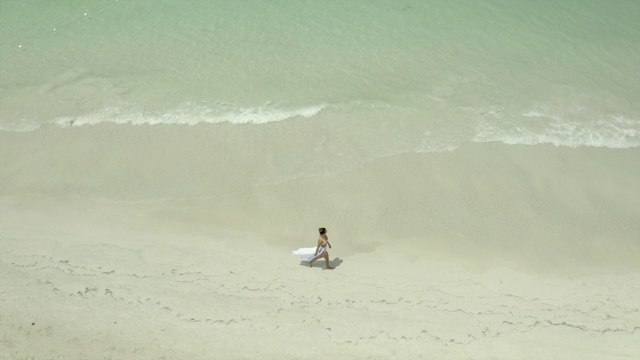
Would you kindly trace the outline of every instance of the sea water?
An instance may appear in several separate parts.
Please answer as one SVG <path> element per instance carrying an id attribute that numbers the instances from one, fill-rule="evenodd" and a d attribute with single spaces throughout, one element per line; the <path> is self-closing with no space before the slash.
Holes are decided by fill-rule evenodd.
<path id="1" fill-rule="evenodd" d="M 637 95 L 640 91 L 638 2 L 567 1 L 560 4 L 548 2 L 504 1 L 465 2 L 383 1 L 235 1 L 158 1 L 102 0 L 53 2 L 11 1 L 2 3 L 0 50 L 2 96 L 0 126 L 4 131 L 28 131 L 47 123 L 83 125 L 110 122 L 122 124 L 189 124 L 226 122 L 257 125 L 290 119 L 311 121 L 321 112 L 333 112 L 364 120 L 363 133 L 391 124 L 385 132 L 391 136 L 407 136 L 402 130 L 420 133 L 407 150 L 432 150 L 455 147 L 466 141 L 498 141 L 529 144 L 548 143 L 565 146 L 636 147 L 640 145 Z"/>
<path id="2" fill-rule="evenodd" d="M 626 250 L 637 236 L 638 206 L 637 150 L 640 146 L 640 5 L 638 1 L 364 1 L 194 1 L 70 0 L 66 1 L 4 1 L 0 3 L 0 194 L 72 195 L 127 201 L 162 201 L 243 197 L 225 209 L 251 217 L 257 230 L 287 227 L 288 222 L 313 223 L 313 217 L 336 223 L 354 239 L 362 239 L 373 229 L 389 237 L 399 233 L 408 238 L 428 237 L 439 210 L 425 213 L 431 195 L 424 188 L 438 186 L 450 197 L 463 193 L 476 213 L 490 207 L 497 213 L 512 214 L 514 204 L 524 204 L 538 227 L 554 222 L 543 214 L 572 214 L 571 205 L 585 200 L 593 210 L 609 203 L 617 215 L 607 220 L 612 211 L 593 212 L 593 218 L 605 218 L 602 229 L 621 229 Z M 581 192 L 564 202 L 540 205 L 537 199 L 550 196 L 518 167 L 500 179 L 485 178 L 496 171 L 489 165 L 481 175 L 470 170 L 477 164 L 523 164 L 531 160 L 542 166 L 542 179 L 551 183 L 596 179 L 575 185 Z M 513 201 L 502 208 L 491 205 L 501 189 L 470 186 L 466 181 L 426 183 L 441 175 L 505 182 Z M 586 163 L 595 158 L 600 161 L 579 176 L 564 177 L 567 164 Z M 582 225 L 578 220 L 550 234 L 560 242 Z M 430 161 L 441 161 L 424 183 L 412 182 Z M 399 217 L 392 214 L 400 199 L 408 203 L 420 198 Z M 606 179 L 598 177 L 602 167 L 622 159 Z M 492 237 L 493 227 L 462 235 Z M 458 236 L 457 223 L 452 222 L 442 237 Z M 500 158 L 504 153 L 519 152 L 523 145 L 527 151 L 515 159 Z M 309 210 L 322 199 L 324 215 Z M 451 210 L 450 216 L 464 222 L 461 209 Z M 539 193 L 525 194 L 520 187 L 538 189 Z M 370 166 L 380 170 L 364 177 Z M 355 192 L 367 197 L 348 198 Z M 444 165 L 456 163 L 455 171 Z"/>

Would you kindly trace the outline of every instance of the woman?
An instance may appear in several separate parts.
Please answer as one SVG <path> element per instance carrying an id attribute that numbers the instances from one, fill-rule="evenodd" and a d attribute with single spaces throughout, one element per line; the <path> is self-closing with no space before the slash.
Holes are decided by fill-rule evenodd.
<path id="1" fill-rule="evenodd" d="M 328 240 L 326 233 L 327 232 L 326 228 L 319 228 L 319 232 L 320 234 L 316 248 L 301 248 L 292 252 L 297 255 L 304 261 L 308 261 L 310 268 L 314 261 L 320 259 L 321 257 L 325 258 L 326 264 L 326 269 L 334 269 L 330 266 L 329 259 L 329 255 L 326 249 L 327 245 L 331 249 L 331 245 Z"/>
<path id="2" fill-rule="evenodd" d="M 329 255 L 326 249 L 327 245 L 331 249 L 331 245 L 328 240 L 326 233 L 327 232 L 326 228 L 319 228 L 320 237 L 318 238 L 318 242 L 315 253 L 315 257 L 309 261 L 309 266 L 312 267 L 313 262 L 317 260 L 322 257 L 326 260 L 326 269 L 334 269 L 330 266 L 329 259 Z"/>

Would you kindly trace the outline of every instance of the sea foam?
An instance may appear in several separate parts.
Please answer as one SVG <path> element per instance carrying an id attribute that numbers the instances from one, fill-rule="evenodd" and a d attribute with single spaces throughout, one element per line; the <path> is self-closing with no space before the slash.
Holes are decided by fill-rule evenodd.
<path id="1" fill-rule="evenodd" d="M 487 113 L 494 118 L 490 120 L 480 119 L 475 125 L 476 134 L 472 137 L 472 142 L 500 142 L 511 145 L 527 145 L 550 144 L 557 146 L 576 148 L 581 147 L 595 147 L 619 149 L 640 147 L 640 121 L 628 118 L 621 115 L 604 115 L 590 119 L 576 119 L 548 113 L 544 111 L 533 110 L 521 112 L 519 121 L 515 122 L 510 119 L 504 119 L 503 115 L 497 116 L 501 113 L 494 110 Z"/>
<path id="2" fill-rule="evenodd" d="M 635 148 L 640 147 L 640 121 L 631 120 L 622 116 L 614 116 L 589 122 L 580 122 L 564 119 L 558 116 L 547 117 L 536 123 L 513 123 L 493 121 L 478 121 L 468 129 L 457 131 L 439 131 L 437 135 L 428 130 L 424 132 L 422 141 L 414 148 L 415 152 L 424 153 L 445 152 L 457 150 L 464 144 L 470 142 L 478 143 L 497 142 L 509 145 L 535 145 L 550 144 L 560 147 L 578 148 L 583 147 L 622 149 Z"/>
<path id="3" fill-rule="evenodd" d="M 601 114 L 586 116 L 586 111 L 579 114 L 557 114 L 546 109 L 524 110 L 506 110 L 499 106 L 480 108 L 466 108 L 468 116 L 462 125 L 446 121 L 434 122 L 429 118 L 417 117 L 408 128 L 424 133 L 422 137 L 393 144 L 388 137 L 380 144 L 392 153 L 411 152 L 441 152 L 452 151 L 469 142 L 499 142 L 511 145 L 528 145 L 551 144 L 564 147 L 595 147 L 619 149 L 640 147 L 640 121 L 620 114 Z M 60 117 L 41 123 L 25 120 L 6 122 L 0 131 L 27 132 L 36 130 L 44 124 L 52 124 L 63 127 L 93 126 L 106 123 L 122 125 L 163 125 L 194 126 L 200 124 L 218 124 L 222 123 L 260 125 L 295 119 L 321 121 L 330 121 L 335 131 L 344 134 L 351 132 L 354 138 L 379 138 L 380 129 L 387 129 L 387 124 L 398 124 L 393 128 L 400 132 L 400 137 L 408 140 L 405 117 L 415 117 L 413 113 L 397 107 L 376 107 L 375 116 L 369 116 L 373 108 L 370 103 L 329 104 L 325 103 L 293 106 L 270 102 L 257 106 L 239 106 L 221 102 L 213 105 L 209 104 L 186 103 L 174 109 L 165 112 L 145 110 L 135 105 L 107 108 L 88 115 Z M 315 117 L 329 108 L 332 112 L 321 118 Z M 357 131 L 348 130 L 356 123 L 363 126 Z"/>
<path id="4" fill-rule="evenodd" d="M 76 118 L 70 117 L 57 118 L 50 122 L 62 127 L 90 125 L 97 125 L 103 123 L 113 123 L 123 125 L 195 125 L 203 123 L 216 124 L 226 122 L 236 124 L 263 124 L 281 121 L 298 117 L 309 118 L 318 114 L 327 106 L 323 104 L 304 107 L 290 107 L 278 106 L 271 103 L 255 107 L 238 107 L 222 103 L 214 107 L 189 104 L 172 111 L 164 113 L 152 112 L 140 110 L 134 111 L 117 108 L 108 108 L 91 115 Z"/>

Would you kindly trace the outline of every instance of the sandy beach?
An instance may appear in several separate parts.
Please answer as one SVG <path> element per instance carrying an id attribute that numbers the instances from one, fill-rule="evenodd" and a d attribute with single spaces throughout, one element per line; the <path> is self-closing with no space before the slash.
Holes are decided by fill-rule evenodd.
<path id="1" fill-rule="evenodd" d="M 0 359 L 299 359 L 320 356 L 361 359 L 400 358 L 495 359 L 634 359 L 639 355 L 640 319 L 640 274 L 594 274 L 572 277 L 541 277 L 497 267 L 477 273 L 457 264 L 425 261 L 386 244 L 369 253 L 340 257 L 340 238 L 334 239 L 333 271 L 299 265 L 295 257 L 254 240 L 223 235 L 175 235 L 154 229 L 155 225 L 135 217 L 140 209 L 103 204 L 90 211 L 82 201 L 64 199 L 64 208 L 46 216 L 46 225 L 34 216 L 46 209 L 40 199 L 33 200 L 39 207 L 16 206 L 17 199 L 2 198 L 1 272 Z M 96 223 L 97 217 L 110 221 Z"/>
<path id="2" fill-rule="evenodd" d="M 0 359 L 298 359 L 322 356 L 361 359 L 401 358 L 490 359 L 636 359 L 640 354 L 640 273 L 637 267 L 637 246 L 633 244 L 633 228 L 622 226 L 614 242 L 598 242 L 598 235 L 583 238 L 587 232 L 616 227 L 615 218 L 602 218 L 597 199 L 611 188 L 589 187 L 593 208 L 584 208 L 581 219 L 601 222 L 575 229 L 576 236 L 559 241 L 572 226 L 571 211 L 563 211 L 564 201 L 550 207 L 563 220 L 555 224 L 544 219 L 525 228 L 521 215 L 512 217 L 514 227 L 504 226 L 502 217 L 490 221 L 474 207 L 489 204 L 472 196 L 478 189 L 454 186 L 469 214 L 463 223 L 456 220 L 461 210 L 447 212 L 438 207 L 438 199 L 455 204 L 450 181 L 467 182 L 471 177 L 481 189 L 481 182 L 495 179 L 496 167 L 457 177 L 446 175 L 471 162 L 478 149 L 444 154 L 442 162 L 431 155 L 380 160 L 353 172 L 324 179 L 329 194 L 341 187 L 349 190 L 341 195 L 363 205 L 370 189 L 355 190 L 347 184 L 358 183 L 372 174 L 417 161 L 431 162 L 449 182 L 439 184 L 438 177 L 414 173 L 416 181 L 431 178 L 429 195 L 434 208 L 422 214 L 427 227 L 430 218 L 441 224 L 417 242 L 406 235 L 421 230 L 419 223 L 407 220 L 405 232 L 396 229 L 397 237 L 381 236 L 385 228 L 375 228 L 368 244 L 366 234 L 350 239 L 341 213 L 330 219 L 331 258 L 335 271 L 324 270 L 320 260 L 310 269 L 290 252 L 297 247 L 314 246 L 315 228 L 300 230 L 310 219 L 289 211 L 296 206 L 296 196 L 285 197 L 280 191 L 284 188 L 293 195 L 297 189 L 309 189 L 309 178 L 263 187 L 229 199 L 145 202 L 94 200 L 74 196 L 8 195 L 0 197 L 0 263 L 1 268 Z M 522 229 L 530 229 L 530 237 L 561 236 L 544 243 L 497 243 L 519 231 L 528 240 Z M 537 219 L 536 207 L 512 199 L 512 212 L 520 215 L 526 207 L 533 213 L 526 218 Z M 631 204 L 635 203 L 632 181 L 616 186 Z M 549 148 L 549 157 L 572 156 L 573 150 Z M 543 155 L 530 166 L 550 172 Z M 499 192 L 510 198 L 516 191 L 500 185 Z M 257 216 L 268 198 L 272 212 Z M 449 220 L 459 234 L 455 236 L 443 227 Z M 598 183 L 617 176 L 611 171 L 600 176 Z M 560 194 L 564 183 L 559 180 L 550 191 Z M 402 188 L 396 188 L 394 198 L 404 199 Z M 636 162 L 635 150 L 629 150 L 630 165 Z M 518 157 L 517 149 L 505 158 Z M 502 157 L 503 171 L 510 172 Z M 593 166 L 602 165 L 592 156 Z M 583 241 L 579 252 L 575 242 Z M 493 235 L 493 243 L 484 233 Z"/>

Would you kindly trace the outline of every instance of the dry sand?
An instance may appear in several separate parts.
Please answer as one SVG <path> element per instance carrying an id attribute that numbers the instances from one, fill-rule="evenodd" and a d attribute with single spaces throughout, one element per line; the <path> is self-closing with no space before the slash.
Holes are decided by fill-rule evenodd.
<path id="1" fill-rule="evenodd" d="M 471 144 L 452 152 L 396 154 L 359 163 L 343 162 L 344 168 L 315 167 L 325 158 L 301 145 L 312 144 L 317 130 L 311 122 L 285 142 L 286 124 L 277 127 L 145 127 L 106 125 L 63 128 L 48 126 L 29 133 L 0 132 L 0 359 L 292 359 L 313 358 L 558 359 L 639 359 L 640 351 L 640 149 L 558 148 L 551 146 L 511 146 L 497 143 Z M 328 227 L 334 271 L 323 270 L 322 261 L 309 269 L 290 251 L 314 245 L 319 226 Z M 304 150 L 289 164 L 291 140 Z M 358 157 L 358 147 L 343 155 Z"/>
<path id="2" fill-rule="evenodd" d="M 334 246 L 331 253 L 336 270 L 324 270 L 320 261 L 312 268 L 300 265 L 297 258 L 281 248 L 241 234 L 206 232 L 201 227 L 190 232 L 173 224 L 160 222 L 149 214 L 157 213 L 158 204 L 127 204 L 65 197 L 3 196 L 0 200 L 0 285 L 0 359 L 296 359 L 321 357 L 359 359 L 403 358 L 472 359 L 637 359 L 640 355 L 640 273 L 600 274 L 595 272 L 573 277 L 528 274 L 498 267 L 477 271 L 452 262 L 428 261 L 399 246 L 384 243 L 371 252 L 342 256 L 340 234 L 329 233 Z"/>

